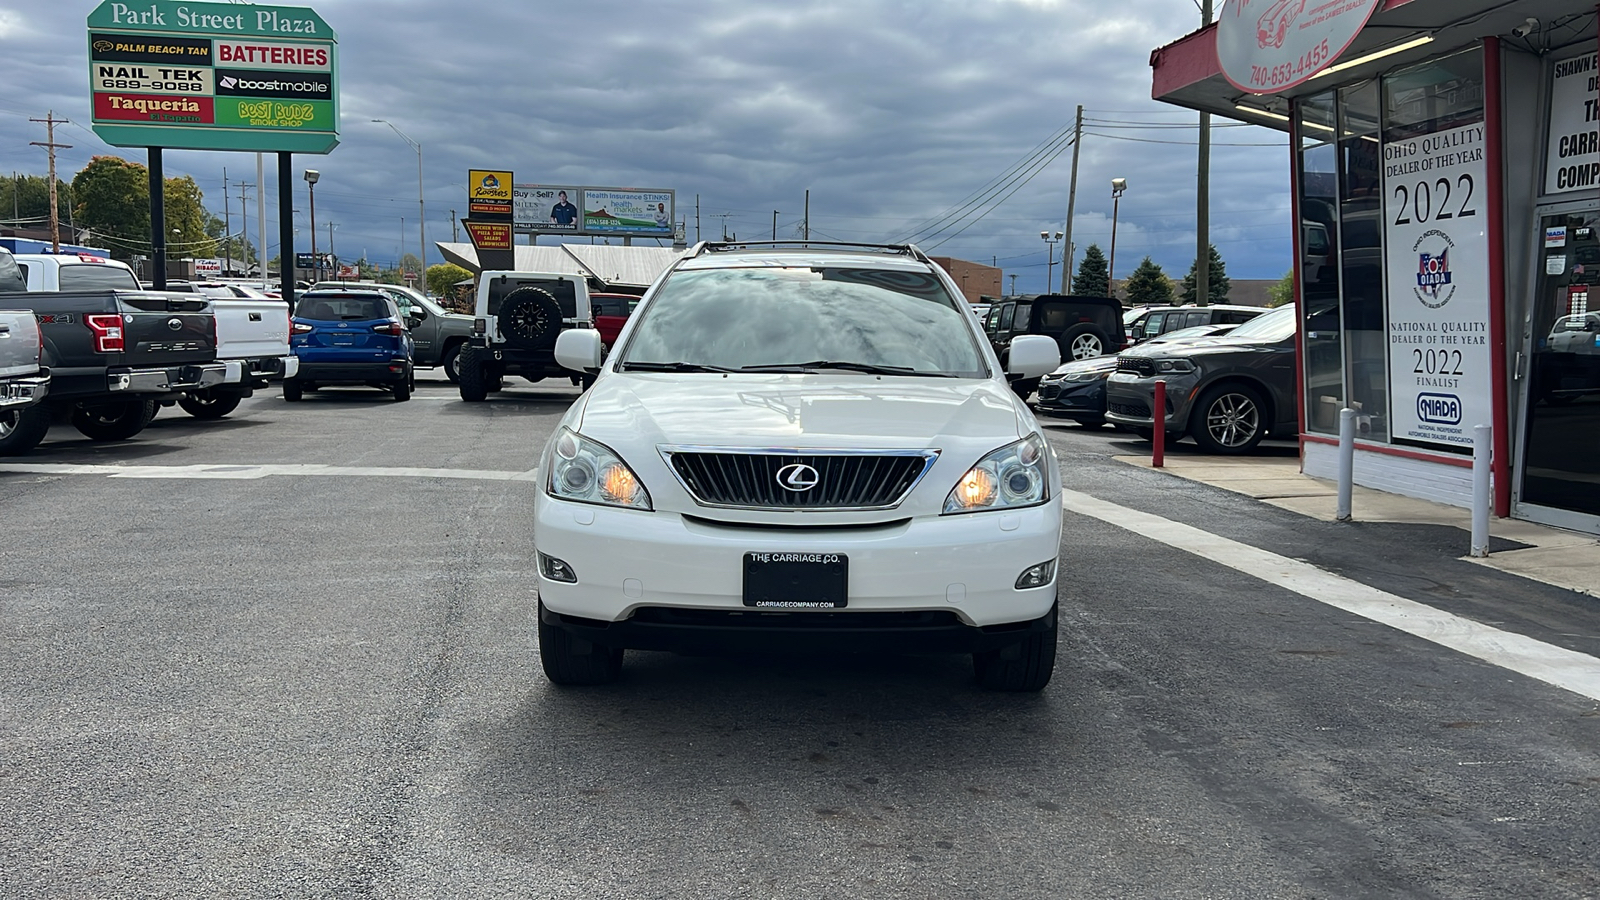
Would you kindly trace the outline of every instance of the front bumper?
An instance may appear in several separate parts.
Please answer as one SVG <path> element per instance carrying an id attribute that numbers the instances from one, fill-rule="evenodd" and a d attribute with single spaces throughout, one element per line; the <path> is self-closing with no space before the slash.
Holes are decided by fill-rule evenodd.
<path id="1" fill-rule="evenodd" d="M 0 381 L 0 411 L 24 408 L 40 402 L 49 392 L 50 376 L 45 374 L 30 376 L 26 376 Z"/>
<path id="2" fill-rule="evenodd" d="M 227 364 L 219 362 L 151 369 L 112 369 L 106 372 L 106 390 L 117 394 L 132 393 L 175 393 L 206 389 L 224 383 L 228 373 Z"/>
<path id="3" fill-rule="evenodd" d="M 1056 602 L 1056 584 L 1020 590 L 1014 587 L 1024 569 L 1059 557 L 1062 511 L 1055 500 L 1029 509 L 897 520 L 869 527 L 752 527 L 665 512 L 646 512 L 555 500 L 541 490 L 535 502 L 535 544 L 539 552 L 566 562 L 577 575 L 577 583 L 552 582 L 539 571 L 539 596 L 549 613 L 595 622 L 599 627 L 636 618 L 640 610 L 667 610 L 676 615 L 736 613 L 770 622 L 773 615 L 802 616 L 743 605 L 744 553 L 838 553 L 848 557 L 847 607 L 805 612 L 807 616 L 852 617 L 863 631 L 915 632 L 933 626 L 913 616 L 899 627 L 893 619 L 873 622 L 883 614 L 946 613 L 936 618 L 959 630 L 1012 627 L 1042 619 Z M 737 620 L 717 626 L 739 632 Z"/>
<path id="4" fill-rule="evenodd" d="M 1042 383 L 1036 395 L 1035 410 L 1046 415 L 1077 417 L 1100 416 L 1106 413 L 1106 378 L 1088 382 L 1054 381 Z"/>
<path id="5" fill-rule="evenodd" d="M 1164 375 L 1159 378 L 1123 372 L 1112 373 L 1106 383 L 1106 421 L 1127 427 L 1153 429 L 1155 425 L 1154 404 L 1155 383 L 1160 379 L 1166 382 L 1166 407 L 1163 419 L 1165 431 L 1178 432 L 1186 429 L 1198 381 L 1197 376 L 1190 374 Z"/>

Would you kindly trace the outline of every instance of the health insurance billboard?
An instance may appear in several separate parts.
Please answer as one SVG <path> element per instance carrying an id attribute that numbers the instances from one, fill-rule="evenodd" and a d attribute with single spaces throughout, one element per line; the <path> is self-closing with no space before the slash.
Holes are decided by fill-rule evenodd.
<path id="1" fill-rule="evenodd" d="M 311 8 L 147 0 L 137 3 L 103 2 L 88 17 L 88 57 L 94 132 L 112 146 L 324 154 L 338 145 L 337 36 Z"/>
<path id="2" fill-rule="evenodd" d="M 675 192 L 670 190 L 654 190 L 557 185 L 517 184 L 513 196 L 515 230 L 519 233 L 674 238 Z"/>

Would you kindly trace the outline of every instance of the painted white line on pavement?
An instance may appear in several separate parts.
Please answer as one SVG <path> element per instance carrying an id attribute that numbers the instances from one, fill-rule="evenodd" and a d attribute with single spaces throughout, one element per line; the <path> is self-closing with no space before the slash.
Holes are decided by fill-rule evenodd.
<path id="1" fill-rule="evenodd" d="M 1194 527 L 1069 490 L 1063 490 L 1063 508 L 1090 517 L 1218 563 L 1309 598 L 1501 667 L 1593 699 L 1600 700 L 1600 659 L 1492 627 L 1394 595 L 1302 562 L 1210 533 Z"/>
<path id="2" fill-rule="evenodd" d="M 536 481 L 538 476 L 536 470 L 520 472 L 487 470 L 399 467 L 363 467 L 303 464 L 158 466 L 30 463 L 0 463 L 0 473 L 63 475 L 97 475 L 115 478 L 225 480 L 252 480 L 275 476 L 380 477 L 404 477 L 504 481 Z"/>

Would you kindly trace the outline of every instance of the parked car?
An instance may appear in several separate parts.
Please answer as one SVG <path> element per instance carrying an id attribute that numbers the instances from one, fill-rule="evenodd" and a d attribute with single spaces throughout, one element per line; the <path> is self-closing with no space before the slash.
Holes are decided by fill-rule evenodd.
<path id="1" fill-rule="evenodd" d="M 303 392 L 331 385 L 366 385 L 390 392 L 396 401 L 408 401 L 413 390 L 412 341 L 397 303 L 384 293 L 364 290 L 326 290 L 308 292 L 299 298 L 291 327 L 291 346 L 298 360 L 298 374 L 283 381 L 284 400 L 291 402 L 302 400 Z"/>
<path id="2" fill-rule="evenodd" d="M 122 262 L 90 254 L 17 254 L 13 257 L 21 269 L 29 291 L 120 290 L 138 290 L 142 289 L 131 268 Z"/>
<path id="3" fill-rule="evenodd" d="M 534 384 L 548 377 L 570 378 L 587 386 L 593 376 L 568 371 L 555 361 L 554 346 L 563 331 L 592 325 L 589 295 L 584 277 L 570 274 L 499 271 L 488 271 L 480 274 L 471 341 L 461 350 L 459 390 L 464 402 L 481 402 L 490 392 L 502 389 L 506 375 L 519 375 Z"/>
<path id="4" fill-rule="evenodd" d="M 294 376 L 298 369 L 298 358 L 290 350 L 290 315 L 287 303 L 259 292 L 222 284 L 193 283 L 194 293 L 209 299 L 216 324 L 216 357 L 228 367 L 223 384 L 186 394 L 177 404 L 189 414 L 199 419 L 218 419 L 231 413 L 242 400 L 273 384 Z"/>
<path id="5" fill-rule="evenodd" d="M 1011 341 L 1018 335 L 1043 335 L 1056 340 L 1062 360 L 1090 359 L 1121 350 L 1127 344 L 1127 334 L 1122 325 L 1122 307 L 1118 299 L 1107 297 L 1087 297 L 1046 294 L 1003 299 L 991 307 L 984 325 L 994 349 L 1004 366 Z M 1040 383 L 1037 379 L 1019 379 L 1012 382 L 1014 390 L 1023 398 L 1030 396 Z"/>
<path id="6" fill-rule="evenodd" d="M 423 368 L 442 368 L 448 380 L 454 383 L 459 381 L 459 354 L 472 335 L 472 317 L 450 312 L 433 299 L 407 287 L 366 282 L 348 282 L 324 281 L 313 285 L 312 290 L 375 290 L 383 293 L 395 301 L 410 332 L 414 345 L 413 366 Z"/>
<path id="7" fill-rule="evenodd" d="M 537 552 L 539 646 L 545 673 L 556 684 L 599 684 L 617 679 L 627 649 L 772 651 L 780 648 L 872 652 L 901 649 L 972 654 L 979 683 L 995 690 L 1038 691 L 1049 682 L 1056 654 L 1056 582 L 1062 513 L 1060 469 L 1031 412 L 1008 388 L 1005 373 L 949 275 L 914 246 L 764 243 L 702 244 L 667 269 L 641 301 L 621 345 L 605 356 L 597 330 L 563 330 L 553 350 L 561 364 L 597 379 L 565 415 L 543 452 L 532 530 Z M 1009 346 L 1012 376 L 1037 380 L 1060 362 L 1053 339 L 1019 334 Z"/>
<path id="8" fill-rule="evenodd" d="M 1098 427 L 1106 424 L 1106 380 L 1117 368 L 1118 357 L 1108 355 L 1091 359 L 1069 361 L 1044 378 L 1038 389 L 1035 411 L 1043 415 L 1073 419 L 1085 427 Z M 1153 338 L 1147 345 L 1200 339 L 1225 334 L 1238 326 L 1232 325 L 1207 325 L 1181 329 Z"/>
<path id="9" fill-rule="evenodd" d="M 46 433 L 49 425 L 48 412 L 39 406 L 49 392 L 50 374 L 41 364 L 42 344 L 39 327 L 32 310 L 6 310 L 5 259 L 0 257 L 0 455 L 25 452 L 38 444 Z"/>
<path id="10" fill-rule="evenodd" d="M 1229 305 L 1212 305 L 1205 307 L 1187 306 L 1148 307 L 1128 325 L 1128 334 L 1131 343 L 1136 345 L 1163 334 L 1180 329 L 1213 324 L 1242 324 L 1266 312 L 1267 308 Z"/>
<path id="11" fill-rule="evenodd" d="M 640 297 L 636 295 L 616 293 L 593 293 L 589 295 L 594 326 L 601 334 L 603 343 L 607 348 L 614 347 L 622 329 L 638 304 Z"/>
<path id="12" fill-rule="evenodd" d="M 1207 452 L 1225 454 L 1247 453 L 1269 434 L 1287 437 L 1297 433 L 1295 338 L 1297 326 L 1297 307 L 1287 306 L 1266 312 L 1222 337 L 1170 344 L 1148 344 L 1125 351 L 1118 359 L 1117 371 L 1107 380 L 1107 420 L 1149 438 L 1161 426 L 1175 440 L 1189 434 Z M 1154 385 L 1158 379 L 1166 382 L 1166 406 L 1158 420 L 1154 411 Z"/>

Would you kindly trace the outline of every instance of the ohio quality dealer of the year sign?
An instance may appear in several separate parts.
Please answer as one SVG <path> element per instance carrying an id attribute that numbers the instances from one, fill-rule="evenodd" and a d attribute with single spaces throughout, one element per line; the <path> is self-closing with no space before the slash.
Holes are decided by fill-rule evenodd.
<path id="1" fill-rule="evenodd" d="M 104 2 L 88 16 L 88 56 L 94 132 L 112 146 L 323 154 L 338 145 L 337 37 L 327 23 L 310 8 L 158 0 L 154 2 Z"/>

